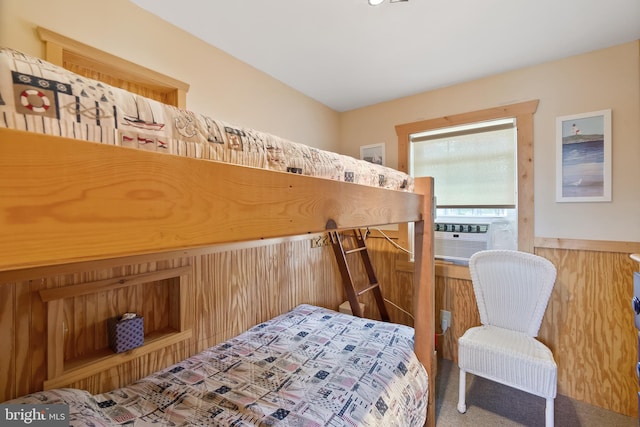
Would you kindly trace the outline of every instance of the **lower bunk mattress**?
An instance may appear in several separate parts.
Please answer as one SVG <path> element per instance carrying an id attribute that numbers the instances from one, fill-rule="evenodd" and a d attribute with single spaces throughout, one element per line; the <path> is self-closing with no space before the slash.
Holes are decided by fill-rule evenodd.
<path id="1" fill-rule="evenodd" d="M 78 389 L 58 389 L 34 393 L 5 403 L 69 404 L 70 426 L 148 425 L 201 426 L 423 426 L 426 418 L 429 378 L 413 351 L 414 330 L 407 326 L 364 319 L 309 305 L 300 305 L 291 311 L 260 324 L 229 340 L 123 388 L 97 395 Z"/>

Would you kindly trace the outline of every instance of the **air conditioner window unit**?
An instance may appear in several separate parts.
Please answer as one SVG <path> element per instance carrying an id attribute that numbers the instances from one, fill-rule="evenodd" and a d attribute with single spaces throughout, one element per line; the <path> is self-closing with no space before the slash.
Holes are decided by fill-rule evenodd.
<path id="1" fill-rule="evenodd" d="M 470 257 L 478 251 L 492 249 L 510 249 L 515 250 L 517 246 L 517 240 L 510 221 L 500 218 L 466 218 L 453 217 L 449 218 L 437 218 L 434 225 L 434 249 L 436 258 L 456 263 L 467 264 Z"/>

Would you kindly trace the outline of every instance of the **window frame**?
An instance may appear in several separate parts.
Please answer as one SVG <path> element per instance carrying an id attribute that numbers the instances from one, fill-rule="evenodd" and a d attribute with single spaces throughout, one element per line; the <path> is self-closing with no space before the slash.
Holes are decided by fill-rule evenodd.
<path id="1" fill-rule="evenodd" d="M 517 145 L 518 231 L 518 250 L 533 253 L 534 247 L 534 193 L 533 170 L 533 116 L 537 109 L 540 100 L 533 100 L 524 102 L 432 119 L 397 125 L 395 127 L 398 140 L 398 170 L 408 173 L 410 136 L 414 134 L 449 127 L 474 123 L 484 121 L 511 118 L 516 118 Z M 408 228 L 404 223 L 399 230 L 399 243 L 406 247 L 408 243 Z"/>

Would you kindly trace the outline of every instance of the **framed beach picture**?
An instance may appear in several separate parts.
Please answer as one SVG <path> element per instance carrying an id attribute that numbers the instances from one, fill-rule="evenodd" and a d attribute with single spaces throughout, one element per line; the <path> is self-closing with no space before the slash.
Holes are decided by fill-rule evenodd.
<path id="1" fill-rule="evenodd" d="M 595 112 L 559 117 L 556 121 L 556 202 L 606 202 L 611 201 L 611 110 L 604 110 Z"/>
<path id="2" fill-rule="evenodd" d="M 362 146 L 360 148 L 360 159 L 373 163 L 381 165 L 385 165 L 385 143 L 380 143 L 378 144 L 373 144 Z"/>

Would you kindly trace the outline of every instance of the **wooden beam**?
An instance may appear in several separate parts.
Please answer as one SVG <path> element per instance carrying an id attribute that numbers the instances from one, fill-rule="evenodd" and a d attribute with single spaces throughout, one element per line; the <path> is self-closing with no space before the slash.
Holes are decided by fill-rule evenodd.
<path id="1" fill-rule="evenodd" d="M 427 426 L 435 427 L 435 385 L 436 367 L 435 340 L 435 278 L 433 244 L 434 233 L 432 225 L 435 205 L 433 201 L 434 194 L 433 177 L 415 179 L 416 191 L 424 195 L 424 218 L 414 224 L 414 239 L 415 245 L 414 252 L 415 262 L 414 285 L 414 316 L 415 340 L 414 351 L 428 373 L 429 379 L 428 414 Z"/>
<path id="2" fill-rule="evenodd" d="M 389 224 L 422 219 L 422 195 L 324 179 L 126 148 L 0 128 L 0 271 L 201 247 L 248 240 L 265 239 L 320 232 L 328 228 L 342 229 Z"/>

